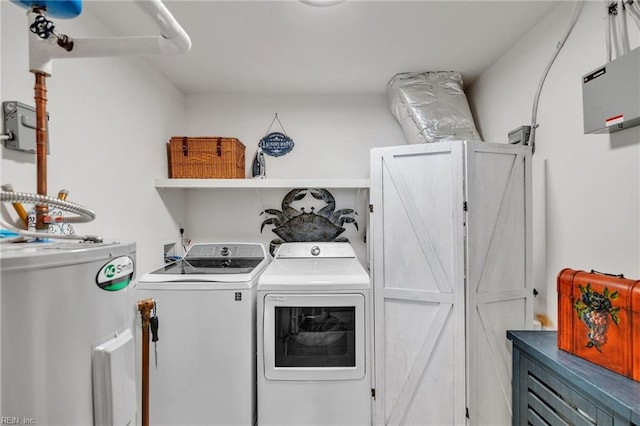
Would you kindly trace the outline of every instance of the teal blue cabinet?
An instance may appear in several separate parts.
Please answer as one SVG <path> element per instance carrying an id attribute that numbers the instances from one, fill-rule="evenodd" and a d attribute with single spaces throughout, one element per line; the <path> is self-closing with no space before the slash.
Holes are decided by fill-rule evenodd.
<path id="1" fill-rule="evenodd" d="M 557 333 L 553 331 L 507 331 L 507 338 L 512 341 L 513 357 L 512 393 L 513 409 L 512 426 L 528 425 L 640 425 L 640 383 L 606 369 L 566 352 L 559 350 L 557 346 Z"/>

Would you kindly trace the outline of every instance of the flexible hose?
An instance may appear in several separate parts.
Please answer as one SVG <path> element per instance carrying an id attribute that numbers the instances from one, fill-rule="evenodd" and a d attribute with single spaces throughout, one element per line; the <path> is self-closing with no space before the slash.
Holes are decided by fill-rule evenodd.
<path id="1" fill-rule="evenodd" d="M 71 223 L 82 223 L 91 221 L 96 218 L 94 212 L 78 204 L 64 200 L 44 195 L 18 192 L 0 191 L 0 202 L 5 202 L 24 203 L 40 205 L 54 205 L 65 211 L 76 214 L 78 216 L 64 216 L 64 222 Z M 98 236 L 86 235 L 63 235 L 46 232 L 34 232 L 18 228 L 0 216 L 0 225 L 7 229 L 15 232 L 24 237 L 43 238 L 79 240 L 97 242 L 102 242 L 102 238 Z M 6 240 L 0 240 L 0 242 L 10 242 L 14 239 L 8 239 Z"/>
<path id="2" fill-rule="evenodd" d="M 51 197 L 45 195 L 19 192 L 12 192 L 0 191 L 0 201 L 7 202 L 54 205 L 65 211 L 76 214 L 77 216 L 64 217 L 64 221 L 70 223 L 78 223 L 89 222 L 95 219 L 95 213 L 92 211 L 78 204 L 57 198 Z"/>
<path id="3" fill-rule="evenodd" d="M 552 65 L 569 36 L 575 25 L 582 9 L 584 5 L 584 0 L 576 0 L 573 11 L 572 17 L 569 25 L 565 33 L 559 42 L 557 43 L 556 48 L 540 79 L 536 93 L 534 97 L 534 101 L 532 111 L 532 120 L 529 143 L 532 148 L 533 153 L 535 150 L 535 133 L 538 126 L 537 121 L 537 113 L 540 96 L 544 83 Z"/>
<path id="4" fill-rule="evenodd" d="M 0 244 L 12 242 L 21 237 L 28 237 L 40 239 L 47 238 L 53 239 L 76 240 L 99 243 L 103 241 L 102 237 L 98 236 L 88 235 L 57 234 L 45 232 L 37 232 L 20 229 L 14 226 L 0 217 L 0 226 L 10 230 L 20 235 L 20 237 L 12 238 L 6 238 L 0 239 Z"/>

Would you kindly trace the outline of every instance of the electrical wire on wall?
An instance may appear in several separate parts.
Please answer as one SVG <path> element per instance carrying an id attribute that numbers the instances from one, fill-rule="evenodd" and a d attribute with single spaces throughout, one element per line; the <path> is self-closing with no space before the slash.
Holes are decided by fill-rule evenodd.
<path id="1" fill-rule="evenodd" d="M 534 99 L 529 140 L 529 146 L 530 144 L 533 152 L 535 152 L 535 135 L 536 129 L 539 125 L 537 122 L 537 113 L 540 95 L 545 81 L 550 69 L 573 29 L 576 23 L 580 13 L 584 5 L 584 0 L 577 0 L 575 3 L 570 23 L 562 38 L 557 42 L 555 50 L 543 73 L 538 85 L 538 87 Z"/>
<path id="2" fill-rule="evenodd" d="M 625 0 L 617 1 L 605 0 L 607 10 L 606 31 L 606 61 L 609 62 L 631 51 L 627 26 L 627 18 L 631 18 L 640 31 L 640 6 L 636 0 Z"/>
<path id="3" fill-rule="evenodd" d="M 618 22 L 618 2 L 606 0 L 608 16 L 606 21 L 607 33 L 607 61 L 611 61 L 613 58 L 613 52 L 615 52 L 615 57 L 619 57 L 622 53 L 617 22 Z"/>
<path id="4" fill-rule="evenodd" d="M 630 17 L 634 22 L 640 31 L 640 7 L 637 2 L 631 0 L 628 1 L 623 3 L 623 5 L 626 15 Z"/>
<path id="5" fill-rule="evenodd" d="M 621 44 L 623 52 L 626 53 L 631 50 L 629 41 L 627 23 L 626 14 L 627 16 L 626 8 L 624 2 L 621 2 L 622 10 L 623 10 L 620 19 L 619 17 L 620 24 L 619 29 L 620 29 L 619 33 L 622 38 L 621 40 Z"/>

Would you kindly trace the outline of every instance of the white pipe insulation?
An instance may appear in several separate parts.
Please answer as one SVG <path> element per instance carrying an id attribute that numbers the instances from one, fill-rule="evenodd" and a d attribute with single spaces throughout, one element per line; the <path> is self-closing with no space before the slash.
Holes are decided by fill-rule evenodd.
<path id="1" fill-rule="evenodd" d="M 73 49 L 68 51 L 59 46 L 54 36 L 44 40 L 34 33 L 29 32 L 29 68 L 32 73 L 43 73 L 48 76 L 52 75 L 52 59 L 67 58 L 104 57 L 187 53 L 191 48 L 191 39 L 170 12 L 160 0 L 145 0 L 135 2 L 141 11 L 154 20 L 162 35 L 156 36 L 128 37 L 96 38 L 73 38 Z M 38 14 L 30 13 L 31 25 Z"/>

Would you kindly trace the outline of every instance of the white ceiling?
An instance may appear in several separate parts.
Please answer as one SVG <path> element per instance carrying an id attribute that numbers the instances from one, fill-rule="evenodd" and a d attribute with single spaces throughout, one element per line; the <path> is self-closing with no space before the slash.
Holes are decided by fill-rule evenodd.
<path id="1" fill-rule="evenodd" d="M 184 93 L 321 94 L 334 93 L 383 93 L 389 80 L 399 72 L 453 70 L 462 72 L 466 87 L 560 2 L 540 0 L 484 1 L 439 1 L 415 0 L 411 1 L 349 0 L 331 7 L 314 7 L 295 0 L 269 1 L 164 0 L 164 4 L 191 37 L 193 46 L 189 53 L 182 55 L 149 57 L 149 61 Z M 100 20 L 116 35 L 157 35 L 156 26 L 130 1 L 95 1 L 84 2 L 84 10 Z"/>

